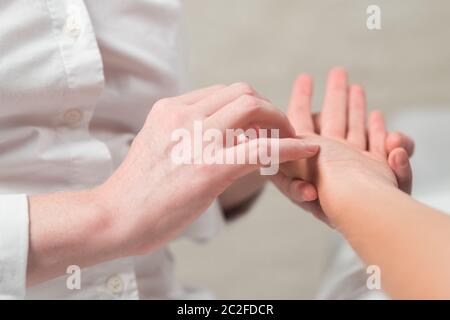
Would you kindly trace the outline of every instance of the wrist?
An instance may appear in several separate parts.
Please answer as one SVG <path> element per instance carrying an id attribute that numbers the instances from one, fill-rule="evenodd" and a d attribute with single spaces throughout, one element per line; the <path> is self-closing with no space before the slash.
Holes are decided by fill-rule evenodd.
<path id="1" fill-rule="evenodd" d="M 119 257 L 116 248 L 113 225 L 110 215 L 104 211 L 104 207 L 99 200 L 97 190 L 86 190 L 77 192 L 64 192 L 45 195 L 29 196 L 29 215 L 30 219 L 29 242 L 27 273 L 27 285 L 30 286 L 55 277 L 65 273 L 68 265 L 77 265 L 81 267 L 86 267 Z"/>
<path id="2" fill-rule="evenodd" d="M 364 173 L 359 172 L 355 171 L 343 176 L 339 174 L 334 176 L 328 174 L 326 181 L 318 185 L 319 198 L 324 211 L 329 219 L 337 229 L 343 229 L 365 219 L 364 213 L 368 206 L 376 206 L 377 202 L 382 201 L 384 194 L 399 191 L 390 181 Z"/>
<path id="3" fill-rule="evenodd" d="M 126 211 L 127 205 L 122 203 L 124 196 L 117 193 L 111 184 L 107 181 L 106 183 L 89 191 L 87 197 L 95 217 L 93 220 L 93 229 L 102 234 L 103 236 L 104 250 L 112 253 L 116 256 L 111 258 L 120 258 L 128 256 L 135 255 L 132 245 L 130 235 L 133 233 L 129 231 L 131 223 L 130 215 Z"/>

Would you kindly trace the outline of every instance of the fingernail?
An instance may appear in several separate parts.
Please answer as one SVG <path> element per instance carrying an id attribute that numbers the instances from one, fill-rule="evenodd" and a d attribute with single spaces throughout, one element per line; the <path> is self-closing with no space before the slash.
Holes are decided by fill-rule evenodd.
<path id="1" fill-rule="evenodd" d="M 304 150 L 308 153 L 312 154 L 316 154 L 317 153 L 319 149 L 319 145 L 305 143 L 304 146 Z"/>
<path id="2" fill-rule="evenodd" d="M 306 186 L 302 185 L 300 188 L 299 192 L 302 194 L 303 200 L 304 201 L 308 202 L 313 201 L 317 199 L 317 194 L 313 186 Z"/>
<path id="3" fill-rule="evenodd" d="M 309 191 L 305 192 L 304 199 L 305 197 L 305 201 L 312 201 L 316 200 L 316 196 L 315 192 L 311 191 L 313 190 L 307 190 Z"/>
<path id="4" fill-rule="evenodd" d="M 397 154 L 395 157 L 395 162 L 397 166 L 402 167 L 406 167 L 408 164 L 408 160 L 405 156 L 401 154 Z"/>

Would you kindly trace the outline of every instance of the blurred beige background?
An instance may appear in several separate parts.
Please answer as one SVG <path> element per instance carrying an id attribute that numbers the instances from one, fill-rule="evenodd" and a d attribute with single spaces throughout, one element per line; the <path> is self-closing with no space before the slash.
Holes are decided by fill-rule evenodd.
<path id="1" fill-rule="evenodd" d="M 425 109 L 434 107 L 447 108 L 450 104 L 450 2 L 446 0 L 373 0 L 184 0 L 185 18 L 184 29 L 187 47 L 186 61 L 189 87 L 195 88 L 216 83 L 248 82 L 282 108 L 286 107 L 292 82 L 300 71 L 311 73 L 316 80 L 315 108 L 320 106 L 327 71 L 331 66 L 340 65 L 347 67 L 352 81 L 363 84 L 367 89 L 370 106 L 392 113 L 400 110 Z M 214 291 L 219 298 L 314 298 L 336 238 L 334 233 L 283 198 L 271 185 L 248 215 L 232 224 L 214 241 L 201 245 L 181 241 L 173 245 L 179 276 L 185 284 L 205 287 Z M 382 30 L 370 32 L 366 26 L 366 10 L 369 4 L 380 5 L 382 12 Z"/>

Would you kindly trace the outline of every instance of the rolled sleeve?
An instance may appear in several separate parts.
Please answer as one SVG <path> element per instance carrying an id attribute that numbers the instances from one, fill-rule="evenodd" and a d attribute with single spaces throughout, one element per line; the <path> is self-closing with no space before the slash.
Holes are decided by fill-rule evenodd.
<path id="1" fill-rule="evenodd" d="M 26 195 L 0 195 L 0 299 L 20 299 L 24 297 L 26 288 L 26 275 L 28 251 L 29 230 L 28 200 Z"/>

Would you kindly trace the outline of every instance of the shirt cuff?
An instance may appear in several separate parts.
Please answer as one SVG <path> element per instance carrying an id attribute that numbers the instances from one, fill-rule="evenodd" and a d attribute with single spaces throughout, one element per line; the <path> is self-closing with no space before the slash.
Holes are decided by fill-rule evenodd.
<path id="1" fill-rule="evenodd" d="M 204 242 L 210 240 L 218 234 L 223 228 L 225 224 L 224 216 L 220 205 L 218 200 L 215 200 L 206 211 L 195 220 L 184 232 L 182 236 L 196 242 Z"/>
<path id="2" fill-rule="evenodd" d="M 26 195 L 0 195 L 0 299 L 19 299 L 24 298 L 26 289 L 26 276 L 29 238 L 29 226 L 28 199 Z"/>

